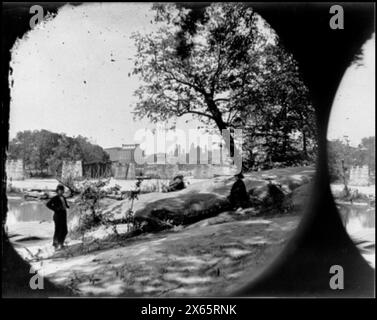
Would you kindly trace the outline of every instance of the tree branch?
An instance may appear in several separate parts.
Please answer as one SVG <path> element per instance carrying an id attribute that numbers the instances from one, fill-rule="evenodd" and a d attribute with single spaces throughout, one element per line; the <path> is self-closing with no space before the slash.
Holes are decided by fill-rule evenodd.
<path id="1" fill-rule="evenodd" d="M 185 110 L 185 111 L 178 113 L 178 115 L 179 117 L 185 114 L 195 114 L 209 118 L 213 120 L 214 120 L 214 117 L 211 115 L 203 112 L 192 110 Z"/>

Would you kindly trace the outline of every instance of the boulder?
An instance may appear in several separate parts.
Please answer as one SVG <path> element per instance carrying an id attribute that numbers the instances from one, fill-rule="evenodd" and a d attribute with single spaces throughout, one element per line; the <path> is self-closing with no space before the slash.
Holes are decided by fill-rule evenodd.
<path id="1" fill-rule="evenodd" d="M 305 210 L 309 203 L 310 198 L 312 194 L 312 187 L 313 183 L 311 181 L 310 183 L 304 184 L 298 187 L 284 199 L 283 205 L 285 208 L 289 208 L 290 212 L 294 214 L 297 213 L 304 213 Z"/>
<path id="2" fill-rule="evenodd" d="M 186 189 L 169 193 L 153 192 L 140 195 L 132 205 L 135 222 L 143 231 L 152 232 L 175 226 L 191 224 L 201 220 L 216 216 L 230 209 L 230 204 L 227 198 L 235 179 L 231 176 L 223 176 L 192 183 Z M 246 173 L 244 181 L 251 201 L 251 209 L 243 211 L 239 215 L 256 215 L 267 212 L 263 209 L 274 207 L 278 203 L 278 208 L 271 211 L 278 213 L 281 208 L 285 208 L 289 205 L 291 200 L 288 196 L 294 189 L 298 195 L 299 201 L 303 200 L 299 196 L 300 186 L 307 183 L 315 170 L 308 167 L 276 169 L 265 172 L 258 172 Z M 123 200 L 119 201 L 107 199 L 108 204 L 102 203 L 101 213 L 107 221 L 118 222 L 125 218 L 127 211 L 132 208 L 130 200 Z M 262 174 L 267 175 L 275 180 L 270 184 Z"/>
<path id="3" fill-rule="evenodd" d="M 186 225 L 218 214 L 230 208 L 230 204 L 226 197 L 213 193 L 183 193 L 176 197 L 160 199 L 145 204 L 143 208 L 136 211 L 134 217 L 135 223 L 140 225 L 144 231 L 152 231 L 159 230 L 176 225 Z"/>

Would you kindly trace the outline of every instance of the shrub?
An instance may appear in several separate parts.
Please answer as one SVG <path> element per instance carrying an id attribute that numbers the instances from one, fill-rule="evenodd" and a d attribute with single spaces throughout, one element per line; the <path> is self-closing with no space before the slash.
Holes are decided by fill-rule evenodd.
<path id="1" fill-rule="evenodd" d="M 98 180 L 94 182 L 89 181 L 85 181 L 82 186 L 82 190 L 79 195 L 76 204 L 79 211 L 79 224 L 78 231 L 82 233 L 104 222 L 104 218 L 100 211 L 100 200 L 105 197 L 106 193 L 103 188 L 107 185 L 109 181 Z"/>

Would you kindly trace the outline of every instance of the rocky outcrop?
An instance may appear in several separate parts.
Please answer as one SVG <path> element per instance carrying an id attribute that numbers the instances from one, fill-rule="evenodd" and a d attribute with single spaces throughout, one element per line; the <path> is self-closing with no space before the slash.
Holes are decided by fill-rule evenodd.
<path id="1" fill-rule="evenodd" d="M 234 180 L 232 177 L 220 177 L 200 183 L 197 183 L 190 186 L 186 189 L 178 192 L 172 193 L 170 197 L 165 197 L 160 194 L 155 194 L 145 195 L 150 199 L 145 199 L 141 196 L 135 208 L 135 220 L 138 225 L 146 231 L 153 231 L 177 225 L 185 225 L 220 214 L 220 213 L 230 209 L 230 204 L 227 198 Z M 310 167 L 295 168 L 290 168 L 270 170 L 265 172 L 246 174 L 244 179 L 246 187 L 250 196 L 250 205 L 258 209 L 262 213 L 285 213 L 294 207 L 297 213 L 303 205 L 301 200 L 308 200 L 301 195 L 306 193 L 306 189 L 300 192 L 296 190 L 309 183 L 315 171 Z M 292 197 L 293 192 L 296 194 Z"/>
<path id="2" fill-rule="evenodd" d="M 221 213 L 231 209 L 227 197 L 235 180 L 232 176 L 222 176 L 211 179 L 189 184 L 184 190 L 168 193 L 154 192 L 140 195 L 138 199 L 134 201 L 133 208 L 135 224 L 144 232 L 152 232 L 180 225 L 188 225 L 207 218 L 216 216 Z M 288 213 L 294 205 L 297 209 L 302 203 L 307 201 L 301 196 L 292 196 L 293 192 L 298 194 L 301 187 L 309 182 L 314 173 L 314 169 L 310 167 L 292 167 L 245 174 L 244 182 L 250 196 L 252 211 L 246 209 L 246 213 L 250 211 L 254 215 L 265 214 Z M 108 199 L 103 203 L 101 213 L 107 221 L 123 223 L 131 204 L 129 200 L 115 201 Z M 300 209 L 294 211 L 298 213 Z"/>
<path id="3" fill-rule="evenodd" d="M 227 198 L 215 193 L 198 193 L 192 192 L 185 194 L 185 193 L 173 198 L 161 199 L 148 203 L 146 203 L 144 207 L 135 212 L 135 223 L 139 224 L 144 231 L 153 231 L 176 225 L 186 225 L 215 215 L 226 210 L 230 210 L 230 204 Z"/>

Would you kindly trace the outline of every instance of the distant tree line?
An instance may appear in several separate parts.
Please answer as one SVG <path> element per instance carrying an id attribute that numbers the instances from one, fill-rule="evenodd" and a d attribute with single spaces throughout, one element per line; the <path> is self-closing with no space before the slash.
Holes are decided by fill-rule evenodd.
<path id="1" fill-rule="evenodd" d="M 351 146 L 348 137 L 344 137 L 344 139 L 337 139 L 328 141 L 328 162 L 330 177 L 333 182 L 342 182 L 344 174 L 349 179 L 350 168 L 353 166 L 359 166 L 368 165 L 369 169 L 369 177 L 372 183 L 375 179 L 375 136 L 370 137 L 366 137 L 362 139 L 360 144 L 356 147 Z"/>
<path id="2" fill-rule="evenodd" d="M 65 160 L 73 161 L 74 160 L 80 160 L 84 163 L 109 161 L 109 156 L 101 146 L 93 144 L 86 138 L 82 136 L 70 137 L 64 134 L 51 132 L 47 130 L 35 130 L 33 131 L 28 130 L 17 133 L 16 137 L 9 142 L 8 159 L 22 159 L 28 173 L 32 176 L 44 176 L 53 175 L 61 169 L 62 162 Z"/>

